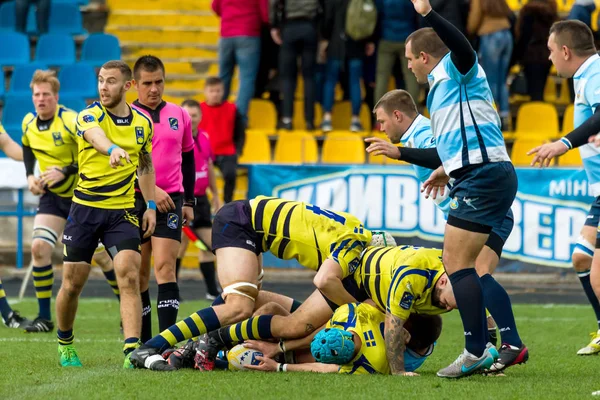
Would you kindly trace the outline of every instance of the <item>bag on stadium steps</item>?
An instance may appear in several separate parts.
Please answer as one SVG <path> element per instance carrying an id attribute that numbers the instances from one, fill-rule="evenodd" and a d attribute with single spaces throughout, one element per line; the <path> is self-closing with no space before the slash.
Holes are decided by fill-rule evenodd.
<path id="1" fill-rule="evenodd" d="M 373 0 L 350 0 L 347 10 L 346 19 L 346 34 L 355 41 L 365 39 L 372 35 L 375 30 L 377 19 L 377 10 Z"/>

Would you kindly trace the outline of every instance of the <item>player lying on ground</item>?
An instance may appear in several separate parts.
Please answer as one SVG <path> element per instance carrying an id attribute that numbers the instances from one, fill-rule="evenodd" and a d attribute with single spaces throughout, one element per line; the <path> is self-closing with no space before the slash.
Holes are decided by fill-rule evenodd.
<path id="1" fill-rule="evenodd" d="M 275 342 L 250 340 L 244 343 L 242 348 L 234 347 L 227 357 L 230 361 L 229 369 L 244 368 L 266 371 L 298 371 L 355 374 L 363 374 L 372 373 L 389 374 L 390 370 L 387 362 L 383 332 L 385 315 L 368 299 L 365 303 L 352 303 L 339 307 L 324 327 L 303 338 L 287 341 L 285 352 L 281 351 L 281 345 Z M 407 332 L 405 336 L 407 340 L 405 354 L 406 370 L 412 372 L 419 368 L 433 351 L 435 342 L 441 333 L 442 321 L 439 316 L 411 314 L 406 326 Z M 194 358 L 198 342 L 189 341 L 186 345 L 169 355 L 169 362 L 178 368 L 190 368 L 194 366 Z M 255 315 L 273 314 L 284 316 L 290 314 L 276 304 L 270 303 L 258 310 Z M 238 366 L 240 360 L 232 360 L 240 350 L 243 356 L 261 355 L 255 358 L 261 364 L 249 365 L 247 359 Z"/>
<path id="2" fill-rule="evenodd" d="M 416 105 L 409 93 L 403 90 L 393 90 L 384 95 L 374 107 L 374 111 L 380 124 L 380 129 L 385 132 L 390 141 L 386 141 L 380 138 L 367 138 L 366 141 L 370 143 L 367 152 L 386 156 L 393 159 L 399 159 L 412 163 L 417 177 L 424 184 L 441 162 L 437 153 L 430 120 L 418 113 Z M 528 349 L 524 346 L 518 333 L 510 299 L 506 291 L 492 276 L 500 260 L 502 249 L 512 230 L 514 222 L 513 213 L 509 210 L 500 228 L 493 228 L 485 244 L 475 262 L 475 267 L 480 278 L 486 307 L 498 321 L 501 334 L 502 346 L 499 352 L 499 357 L 491 369 L 496 371 L 527 361 L 528 357 Z M 453 201 L 448 195 L 454 180 L 450 180 L 447 191 L 433 200 L 447 219 Z M 496 345 L 496 328 L 494 323 L 490 326 L 488 318 L 488 333 L 492 344 Z M 422 149 L 427 149 L 429 156 L 424 158 Z M 403 147 L 395 147 L 399 143 Z"/>
<path id="3" fill-rule="evenodd" d="M 269 197 L 259 196 L 253 200 L 228 203 L 215 215 L 212 237 L 212 246 L 219 263 L 219 280 L 223 289 L 222 302 L 216 301 L 212 307 L 200 310 L 154 337 L 133 353 L 131 358 L 136 367 L 160 370 L 172 370 L 160 355 L 163 351 L 181 341 L 195 337 L 233 323 L 249 318 L 252 314 L 259 291 L 259 284 L 262 277 L 262 253 L 269 250 L 279 259 L 295 259 L 304 267 L 317 271 L 314 282 L 318 289 L 334 303 L 344 304 L 356 301 L 344 288 L 341 280 L 353 273 L 358 265 L 361 252 L 370 243 L 382 243 L 393 239 L 381 233 L 373 234 L 355 217 L 346 213 L 336 213 L 309 204 Z M 271 316 L 265 316 L 257 326 L 261 337 L 271 337 Z M 211 369 L 214 362 L 208 361 L 206 369 Z"/>

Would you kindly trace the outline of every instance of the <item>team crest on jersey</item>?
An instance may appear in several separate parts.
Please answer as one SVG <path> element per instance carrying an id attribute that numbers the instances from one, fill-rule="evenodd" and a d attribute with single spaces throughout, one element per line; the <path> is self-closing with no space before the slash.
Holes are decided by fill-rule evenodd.
<path id="1" fill-rule="evenodd" d="M 168 228 L 172 229 L 176 229 L 178 228 L 178 224 L 179 218 L 177 214 L 173 213 L 169 213 L 167 216 L 167 224 Z"/>
<path id="2" fill-rule="evenodd" d="M 450 208 L 454 210 L 456 210 L 459 206 L 458 199 L 459 198 L 455 197 L 451 200 L 450 204 Z"/>
<path id="3" fill-rule="evenodd" d="M 62 137 L 61 132 L 53 132 L 52 135 L 54 142 L 55 146 L 60 146 L 64 145 L 64 141 Z"/>
<path id="4" fill-rule="evenodd" d="M 89 123 L 93 122 L 95 120 L 94 116 L 87 114 L 89 115 L 84 115 L 82 119 L 83 119 L 84 122 Z"/>
<path id="5" fill-rule="evenodd" d="M 137 144 L 143 144 L 144 142 L 144 131 L 143 127 L 137 127 L 136 125 L 135 130 L 136 136 L 136 140 Z"/>
<path id="6" fill-rule="evenodd" d="M 407 291 L 405 291 L 402 297 L 400 302 L 400 306 L 401 308 L 406 310 L 410 310 L 411 307 L 414 299 L 414 295 L 411 293 Z"/>
<path id="7" fill-rule="evenodd" d="M 171 129 L 174 130 L 178 130 L 178 120 L 176 118 L 170 117 L 169 120 L 169 124 Z"/>

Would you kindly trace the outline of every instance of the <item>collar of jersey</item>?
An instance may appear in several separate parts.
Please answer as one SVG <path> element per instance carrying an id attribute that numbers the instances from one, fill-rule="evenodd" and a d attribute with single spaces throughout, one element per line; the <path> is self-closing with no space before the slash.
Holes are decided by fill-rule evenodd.
<path id="1" fill-rule="evenodd" d="M 147 111 L 151 117 L 154 123 L 159 123 L 160 121 L 160 113 L 163 108 L 168 104 L 163 99 L 155 109 L 152 109 L 144 105 L 139 102 L 139 99 L 136 99 L 132 104 L 139 108 Z"/>
<path id="2" fill-rule="evenodd" d="M 402 137 L 400 141 L 401 145 L 406 145 L 424 117 L 423 115 L 419 114 L 413 121 L 407 130 Z"/>
<path id="3" fill-rule="evenodd" d="M 595 55 L 590 56 L 578 69 L 575 74 L 574 73 L 573 79 L 579 79 L 584 72 L 590 67 L 592 63 L 599 59 L 600 59 L 600 56 L 597 54 L 593 54 Z"/>

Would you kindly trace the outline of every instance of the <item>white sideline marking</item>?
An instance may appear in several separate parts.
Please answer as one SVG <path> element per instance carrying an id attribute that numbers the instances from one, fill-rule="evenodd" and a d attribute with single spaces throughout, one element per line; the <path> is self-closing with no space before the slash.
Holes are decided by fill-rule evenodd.
<path id="1" fill-rule="evenodd" d="M 0 342 L 27 342 L 50 343 L 57 343 L 57 338 L 37 338 L 27 336 L 29 337 L 12 337 L 0 338 Z M 85 338 L 81 339 L 76 337 L 75 344 L 80 343 L 122 343 L 122 340 L 117 338 L 113 339 L 95 339 Z"/>

